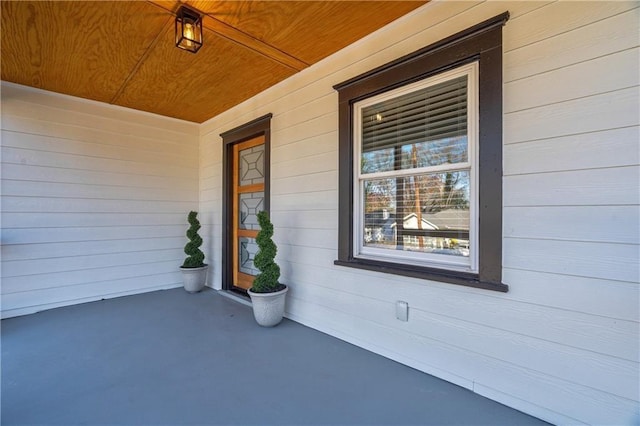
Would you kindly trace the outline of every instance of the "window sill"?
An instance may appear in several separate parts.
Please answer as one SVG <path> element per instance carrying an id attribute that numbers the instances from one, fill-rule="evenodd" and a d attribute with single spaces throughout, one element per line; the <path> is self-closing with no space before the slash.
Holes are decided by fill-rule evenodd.
<path id="1" fill-rule="evenodd" d="M 353 259 L 348 261 L 340 260 L 333 261 L 335 265 L 355 268 L 416 278 L 453 284 L 501 292 L 508 292 L 509 288 L 507 284 L 490 282 L 481 280 L 477 274 L 442 270 L 434 268 L 423 267 L 362 259 Z"/>

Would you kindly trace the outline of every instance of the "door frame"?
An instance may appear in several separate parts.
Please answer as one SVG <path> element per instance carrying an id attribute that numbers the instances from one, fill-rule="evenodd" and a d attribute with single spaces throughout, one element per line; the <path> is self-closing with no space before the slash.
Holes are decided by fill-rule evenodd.
<path id="1" fill-rule="evenodd" d="M 223 290 L 231 290 L 240 294 L 246 295 L 245 293 L 233 287 L 233 256 L 231 251 L 233 247 L 231 240 L 233 234 L 232 230 L 233 222 L 233 180 L 230 174 L 233 170 L 233 145 L 260 136 L 264 136 L 265 151 L 264 156 L 265 165 L 264 172 L 264 210 L 270 213 L 270 125 L 272 114 L 270 113 L 228 131 L 221 133 L 223 154 L 222 197 L 222 259 L 221 266 Z"/>

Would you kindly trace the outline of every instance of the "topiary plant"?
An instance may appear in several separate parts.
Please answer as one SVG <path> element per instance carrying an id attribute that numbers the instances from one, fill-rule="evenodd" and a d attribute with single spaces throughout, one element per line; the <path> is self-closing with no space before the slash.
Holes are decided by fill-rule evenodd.
<path id="1" fill-rule="evenodd" d="M 187 230 L 186 235 L 190 241 L 184 246 L 184 251 L 187 256 L 182 266 L 184 268 L 195 268 L 207 266 L 204 263 L 205 254 L 198 248 L 202 245 L 203 241 L 198 232 L 201 227 L 200 223 L 197 218 L 197 212 L 191 211 L 188 215 L 188 221 L 191 227 Z"/>
<path id="2" fill-rule="evenodd" d="M 260 211 L 257 216 L 259 225 L 261 229 L 256 238 L 259 249 L 254 258 L 254 265 L 261 271 L 254 280 L 251 290 L 256 293 L 268 293 L 280 291 L 286 287 L 278 282 L 280 275 L 280 268 L 274 261 L 277 251 L 277 245 L 272 241 L 273 231 L 273 226 L 266 211 Z"/>

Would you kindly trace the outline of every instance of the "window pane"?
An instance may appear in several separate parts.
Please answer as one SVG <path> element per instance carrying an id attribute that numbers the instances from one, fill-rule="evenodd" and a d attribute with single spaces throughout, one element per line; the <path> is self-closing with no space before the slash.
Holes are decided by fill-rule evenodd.
<path id="1" fill-rule="evenodd" d="M 424 174 L 398 178 L 364 180 L 364 213 L 363 246 L 390 249 L 442 254 L 469 257 L 470 202 L 469 170 Z"/>
<path id="2" fill-rule="evenodd" d="M 239 182 L 240 186 L 262 183 L 264 183 L 264 156 L 265 144 L 259 145 L 249 149 L 241 150 L 239 154 Z"/>
<path id="3" fill-rule="evenodd" d="M 238 228 L 241 229 L 260 230 L 260 227 L 257 220 L 257 213 L 264 209 L 264 192 L 254 192 L 250 193 L 243 193 L 239 194 L 239 207 L 238 205 L 239 219 Z"/>
<path id="4" fill-rule="evenodd" d="M 466 162 L 468 158 L 467 123 L 467 76 L 463 76 L 369 106 L 362 109 L 362 173 L 370 173 Z"/>
<path id="5" fill-rule="evenodd" d="M 364 181 L 364 246 L 378 247 L 382 246 L 394 249 L 396 245 L 395 226 L 397 194 L 396 187 L 396 178 L 391 179 L 376 179 Z"/>
<path id="6" fill-rule="evenodd" d="M 238 248 L 239 252 L 239 271 L 251 275 L 257 275 L 260 271 L 255 267 L 253 262 L 254 258 L 258 251 L 258 246 L 254 238 L 239 237 L 239 244 Z"/>
<path id="7" fill-rule="evenodd" d="M 397 148 L 386 148 L 362 153 L 361 162 L 361 170 L 363 174 L 397 170 L 402 170 L 434 166 L 445 164 L 453 164 L 467 162 L 468 150 L 467 135 L 464 136 L 434 141 L 404 145 Z"/>

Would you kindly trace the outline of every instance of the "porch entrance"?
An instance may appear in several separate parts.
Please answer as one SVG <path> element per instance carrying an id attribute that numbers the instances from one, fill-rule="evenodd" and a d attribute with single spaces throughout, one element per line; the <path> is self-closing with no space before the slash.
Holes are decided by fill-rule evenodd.
<path id="1" fill-rule="evenodd" d="M 232 285 L 233 289 L 247 290 L 251 287 L 255 276 L 259 273 L 252 262 L 257 251 L 257 245 L 255 239 L 260 228 L 257 221 L 257 213 L 265 209 L 265 138 L 263 134 L 249 140 L 233 145 L 232 190 L 232 265 Z"/>
<path id="2" fill-rule="evenodd" d="M 268 114 L 221 134 L 223 141 L 223 172 L 222 265 L 222 289 L 243 293 L 252 286 L 254 278 L 259 272 L 252 263 L 257 250 L 255 239 L 259 230 L 256 213 L 269 210 L 270 176 L 270 122 L 272 115 Z"/>

